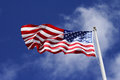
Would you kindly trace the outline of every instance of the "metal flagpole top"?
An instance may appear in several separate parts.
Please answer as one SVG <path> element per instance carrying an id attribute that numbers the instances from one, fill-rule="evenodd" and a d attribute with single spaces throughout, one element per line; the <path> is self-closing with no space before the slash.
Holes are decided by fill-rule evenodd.
<path id="1" fill-rule="evenodd" d="M 93 30 L 97 31 L 96 27 L 93 27 Z"/>

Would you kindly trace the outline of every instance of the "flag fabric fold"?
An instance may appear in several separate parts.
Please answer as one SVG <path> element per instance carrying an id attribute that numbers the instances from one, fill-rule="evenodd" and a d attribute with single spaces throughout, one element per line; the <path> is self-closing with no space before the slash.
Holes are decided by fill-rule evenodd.
<path id="1" fill-rule="evenodd" d="M 32 48 L 36 47 L 38 52 L 41 54 L 46 51 L 48 51 L 54 54 L 56 54 L 60 52 L 63 52 L 65 54 L 81 54 L 81 53 L 86 55 L 87 56 L 96 56 L 95 53 L 94 44 L 93 46 L 92 39 L 92 31 L 70 31 L 59 28 L 54 26 L 50 24 L 35 25 L 29 24 L 27 25 L 23 25 L 21 28 L 21 32 L 23 40 L 24 40 L 26 45 L 28 49 L 34 49 Z"/>

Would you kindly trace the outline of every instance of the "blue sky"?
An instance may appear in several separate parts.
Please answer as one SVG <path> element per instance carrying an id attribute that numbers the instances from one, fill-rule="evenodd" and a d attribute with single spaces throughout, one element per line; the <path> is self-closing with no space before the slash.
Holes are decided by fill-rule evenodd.
<path id="1" fill-rule="evenodd" d="M 120 45 L 119 40 L 120 42 L 120 22 L 119 24 L 120 16 L 120 1 L 118 0 L 64 0 L 0 0 L 0 28 L 1 26 L 0 33 L 0 80 L 55 80 L 101 80 L 101 74 L 99 65 L 98 58 L 92 57 L 85 57 L 87 56 L 81 54 L 77 55 L 74 54 L 70 55 L 65 55 L 62 53 L 54 55 L 50 53 L 46 52 L 44 54 L 40 54 L 35 50 L 37 49 L 32 50 L 28 50 L 21 36 L 21 34 L 20 30 L 22 25 L 31 24 L 37 24 L 35 25 L 45 24 L 45 23 L 54 25 L 64 29 L 75 30 L 92 30 L 92 27 L 95 26 L 97 27 L 98 36 L 103 57 L 105 67 L 108 80 L 119 80 L 120 78 Z"/>

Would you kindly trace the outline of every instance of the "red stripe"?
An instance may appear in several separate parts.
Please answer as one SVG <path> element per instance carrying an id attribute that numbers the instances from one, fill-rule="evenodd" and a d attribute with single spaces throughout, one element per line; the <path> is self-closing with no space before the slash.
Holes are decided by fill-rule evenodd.
<path id="1" fill-rule="evenodd" d="M 93 53 L 89 54 L 87 54 L 83 51 L 79 51 L 75 50 L 76 51 L 69 52 L 64 54 L 74 54 L 72 53 L 77 54 L 82 54 L 82 53 L 86 55 L 87 56 L 95 56 L 93 57 L 97 56 Z"/>
<path id="2" fill-rule="evenodd" d="M 29 48 L 32 49 L 36 46 L 38 50 L 38 47 L 40 47 L 40 44 L 38 43 L 33 43 L 31 47 Z"/>
<path id="3" fill-rule="evenodd" d="M 54 26 L 50 24 L 43 24 L 41 25 L 47 26 L 56 30 L 64 32 L 64 29 L 59 28 Z"/>
<path id="4" fill-rule="evenodd" d="M 37 34 L 37 35 L 44 39 L 45 39 L 49 38 L 40 33 Z"/>
<path id="5" fill-rule="evenodd" d="M 28 47 L 32 44 L 32 43 L 32 42 L 25 45 Z"/>
<path id="6" fill-rule="evenodd" d="M 22 28 L 27 27 L 36 27 L 40 25 L 28 24 L 27 25 L 23 25 Z"/>
<path id="7" fill-rule="evenodd" d="M 29 49 L 33 49 L 36 45 L 38 51 L 39 48 L 42 45 L 38 43 L 33 43 L 32 41 L 31 43 L 25 45 L 27 46 Z M 31 47 L 30 46 L 31 46 Z M 30 48 L 29 47 L 30 47 Z"/>
<path id="8" fill-rule="evenodd" d="M 45 51 L 39 52 L 39 49 L 38 51 L 40 54 L 45 53 L 43 52 L 48 51 L 54 54 L 58 54 L 58 53 L 62 52 L 66 53 L 62 50 L 61 50 L 54 52 L 48 49 L 43 50 Z"/>
<path id="9" fill-rule="evenodd" d="M 62 41 L 63 39 L 64 38 L 56 37 L 54 38 L 49 38 L 51 39 L 58 40 Z"/>
<path id="10" fill-rule="evenodd" d="M 41 25 L 47 26 L 54 29 L 59 31 L 64 32 L 64 29 L 59 28 L 54 26 L 50 24 L 43 24 Z M 23 25 L 22 28 L 27 27 L 38 27 L 40 25 L 28 24 L 27 25 Z"/>

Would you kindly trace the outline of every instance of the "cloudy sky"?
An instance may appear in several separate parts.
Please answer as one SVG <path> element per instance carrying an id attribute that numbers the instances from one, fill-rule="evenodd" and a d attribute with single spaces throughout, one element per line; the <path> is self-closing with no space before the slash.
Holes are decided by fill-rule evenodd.
<path id="1" fill-rule="evenodd" d="M 101 75 L 98 58 L 94 57 L 88 57 L 82 54 L 74 55 L 76 54 L 68 55 L 64 55 L 63 53 L 57 54 L 56 55 L 46 52 L 44 54 L 40 54 L 35 50 L 37 49 L 29 50 L 28 50 L 21 36 L 21 34 L 20 30 L 22 25 L 31 24 L 39 25 L 42 24 L 51 24 L 60 28 L 78 31 L 79 30 L 91 30 L 95 25 L 97 28 L 98 36 L 102 53 L 105 67 L 106 73 L 108 80 L 119 80 L 120 78 L 120 42 L 120 21 L 119 23 L 120 17 L 120 1 L 118 0 L 63 0 L 0 0 L 0 55 L 0 80 L 101 80 L 102 76 Z"/>

